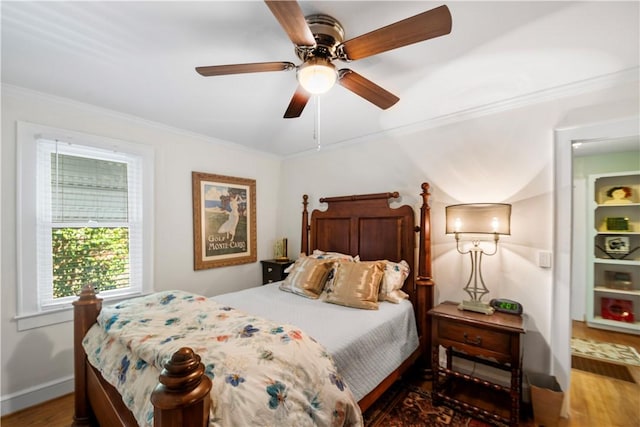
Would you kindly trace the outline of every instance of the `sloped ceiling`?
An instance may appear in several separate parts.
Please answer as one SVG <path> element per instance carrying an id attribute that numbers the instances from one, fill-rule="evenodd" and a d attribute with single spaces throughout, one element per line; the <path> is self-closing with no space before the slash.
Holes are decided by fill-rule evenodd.
<path id="1" fill-rule="evenodd" d="M 349 63 L 351 68 L 400 97 L 399 103 L 384 112 L 338 85 L 321 97 L 318 107 L 311 101 L 299 119 L 281 118 L 297 85 L 295 71 L 212 77 L 202 77 L 194 71 L 195 66 L 270 61 L 288 61 L 299 63 L 290 40 L 262 1 L 135 2 L 2 2 L 2 83 L 70 99 L 279 155 L 287 155 L 314 149 L 317 118 L 321 145 L 327 146 L 420 123 L 476 107 L 587 79 L 639 67 L 639 2 L 532 2 L 330 1 L 300 1 L 304 14 L 322 13 L 331 15 L 343 23 L 345 40 L 444 4 L 450 8 L 453 22 L 452 34 Z"/>

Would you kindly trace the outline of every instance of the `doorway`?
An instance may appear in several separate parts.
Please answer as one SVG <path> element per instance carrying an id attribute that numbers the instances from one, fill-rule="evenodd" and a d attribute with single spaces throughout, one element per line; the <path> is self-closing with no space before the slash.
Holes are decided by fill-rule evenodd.
<path id="1" fill-rule="evenodd" d="M 573 162 L 573 142 L 580 141 L 611 140 L 640 135 L 637 105 L 628 107 L 634 113 L 627 117 L 598 122 L 598 117 L 606 116 L 600 108 L 593 108 L 593 120 L 587 124 L 573 123 L 564 128 L 555 129 L 554 134 L 554 259 L 552 300 L 553 302 L 552 315 L 554 326 L 551 332 L 551 341 L 558 344 L 553 346 L 552 363 L 551 369 L 563 389 L 569 391 L 571 372 L 571 354 L 570 343 L 572 332 L 572 317 L 571 313 L 572 289 L 571 283 L 572 273 L 572 250 L 573 220 L 572 216 L 573 184 L 572 166 Z M 589 115 L 585 114 L 582 119 L 587 120 Z"/>

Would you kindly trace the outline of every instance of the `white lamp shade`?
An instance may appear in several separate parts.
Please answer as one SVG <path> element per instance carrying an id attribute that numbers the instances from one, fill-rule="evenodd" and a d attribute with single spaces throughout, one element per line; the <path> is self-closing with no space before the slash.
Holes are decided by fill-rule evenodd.
<path id="1" fill-rule="evenodd" d="M 446 234 L 460 233 L 479 234 L 495 234 L 510 235 L 510 225 L 511 205 L 498 203 L 475 203 L 471 204 L 462 204 L 446 206 Z"/>
<path id="2" fill-rule="evenodd" d="M 334 65 L 325 59 L 321 58 L 312 58 L 299 67 L 297 73 L 297 79 L 301 86 L 307 91 L 313 94 L 319 94 L 326 93 L 335 83 L 337 79 L 337 72 Z"/>

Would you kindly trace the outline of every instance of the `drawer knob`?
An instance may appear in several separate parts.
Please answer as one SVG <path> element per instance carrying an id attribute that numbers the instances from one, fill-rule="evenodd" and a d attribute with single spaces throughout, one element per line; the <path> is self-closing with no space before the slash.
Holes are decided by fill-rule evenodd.
<path id="1" fill-rule="evenodd" d="M 273 268 L 269 267 L 268 266 L 267 270 L 269 273 L 273 271 Z"/>
<path id="2" fill-rule="evenodd" d="M 482 337 L 480 336 L 476 336 L 475 340 L 469 338 L 467 333 L 465 331 L 463 335 L 464 337 L 464 341 L 465 343 L 477 346 L 481 346 L 482 344 Z"/>

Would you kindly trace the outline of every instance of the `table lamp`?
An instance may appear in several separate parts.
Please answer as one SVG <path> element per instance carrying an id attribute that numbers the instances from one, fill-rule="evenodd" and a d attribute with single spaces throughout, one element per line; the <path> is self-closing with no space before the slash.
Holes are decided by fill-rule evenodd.
<path id="1" fill-rule="evenodd" d="M 510 235 L 510 223 L 511 205 L 499 203 L 473 203 L 452 205 L 446 207 L 446 234 L 454 234 L 456 241 L 456 249 L 461 254 L 469 254 L 471 261 L 471 273 L 468 281 L 464 289 L 471 299 L 464 301 L 457 307 L 462 310 L 468 310 L 488 314 L 493 314 L 494 310 L 490 305 L 481 300 L 489 291 L 485 284 L 482 276 L 481 265 L 483 255 L 492 256 L 497 252 L 498 243 L 500 235 Z M 471 236 L 469 240 L 473 243 L 468 250 L 462 250 L 460 246 L 460 234 L 479 235 L 493 235 L 493 251 L 488 253 L 480 246 L 481 238 Z"/>

